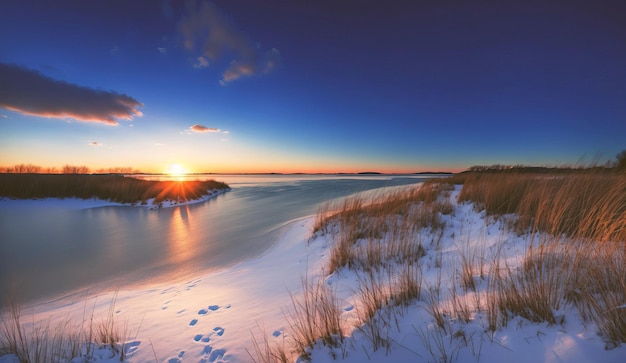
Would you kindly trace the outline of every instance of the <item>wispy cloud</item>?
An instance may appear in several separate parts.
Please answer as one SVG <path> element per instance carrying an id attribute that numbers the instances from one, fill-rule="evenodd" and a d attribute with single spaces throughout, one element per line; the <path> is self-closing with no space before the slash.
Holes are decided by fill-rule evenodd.
<path id="1" fill-rule="evenodd" d="M 118 46 L 117 45 L 115 46 L 114 47 L 109 50 L 111 51 L 109 51 L 112 56 L 114 56 L 118 55 L 120 50 Z"/>
<path id="2" fill-rule="evenodd" d="M 96 147 L 102 146 L 102 144 L 100 142 L 96 141 L 92 141 L 88 143 L 90 144 L 88 145 Z"/>
<path id="3" fill-rule="evenodd" d="M 196 124 L 190 127 L 191 132 L 192 131 L 198 133 L 212 132 L 216 133 L 221 131 L 220 130 L 216 128 L 207 127 L 199 124 Z"/>
<path id="4" fill-rule="evenodd" d="M 88 122 L 97 122 L 117 126 L 120 119 L 129 120 L 136 116 L 142 116 L 142 112 L 137 109 L 144 105 L 128 95 L 118 93 L 114 91 L 104 91 L 56 80 L 46 76 L 37 71 L 10 64 L 0 63 L 0 78 L 3 84 L 0 90 L 0 107 L 23 114 L 64 119 L 68 118 Z"/>
<path id="5" fill-rule="evenodd" d="M 205 57 L 201 56 L 200 55 L 197 59 L 198 63 L 195 63 L 192 67 L 200 69 L 208 67 L 209 63 L 207 59 Z"/>
<path id="6" fill-rule="evenodd" d="M 185 15 L 179 25 L 179 29 L 184 38 L 186 48 L 192 52 L 199 48 L 205 60 L 213 60 L 222 59 L 228 56 L 235 57 L 231 61 L 229 66 L 223 73 L 220 83 L 224 85 L 240 78 L 270 73 L 280 62 L 280 52 L 274 48 L 264 51 L 254 43 L 240 30 L 214 4 L 208 1 L 192 1 L 188 3 Z"/>
<path id="7" fill-rule="evenodd" d="M 157 47 L 157 49 L 159 53 L 164 55 L 167 54 L 167 48 L 163 47 Z"/>

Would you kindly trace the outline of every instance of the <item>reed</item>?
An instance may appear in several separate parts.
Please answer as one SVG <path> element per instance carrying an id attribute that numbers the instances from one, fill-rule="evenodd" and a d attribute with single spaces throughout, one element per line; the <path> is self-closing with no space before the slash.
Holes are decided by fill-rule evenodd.
<path id="1" fill-rule="evenodd" d="M 154 198 L 154 205 L 167 199 L 181 202 L 197 199 L 209 194 L 210 190 L 217 190 L 229 189 L 227 184 L 211 180 L 207 181 L 153 181 L 143 180 L 117 175 L 48 174 L 0 174 L 0 196 L 18 199 L 53 198 L 71 198 L 90 199 L 95 198 L 122 203 L 139 203 L 146 204 L 148 200 Z"/>
<path id="2" fill-rule="evenodd" d="M 582 171 L 570 174 L 548 175 L 544 174 L 508 173 L 497 174 L 489 173 L 479 173 L 466 175 L 459 201 L 473 201 L 479 208 L 483 208 L 491 215 L 515 214 L 519 217 L 518 226 L 520 231 L 538 231 L 557 236 L 564 235 L 573 238 L 581 238 L 598 242 L 609 241 L 626 241 L 626 175 L 614 173 L 595 173 Z"/>
<path id="3" fill-rule="evenodd" d="M 37 323 L 32 322 L 25 319 L 18 304 L 12 302 L 2 314 L 2 322 L 0 326 L 0 355 L 7 354 L 14 354 L 21 363 L 73 361 L 80 358 L 82 362 L 94 360 L 94 346 L 101 348 L 107 348 L 119 357 L 121 362 L 127 358 L 124 344 L 129 337 L 129 332 L 126 325 L 119 322 L 114 315 L 115 307 L 115 300 L 112 300 L 107 318 L 95 320 L 93 313 L 90 318 L 79 323 L 75 322 L 68 318 L 57 321 L 48 320 Z"/>
<path id="4" fill-rule="evenodd" d="M 303 292 L 300 296 L 292 295 L 292 309 L 286 315 L 292 332 L 291 337 L 296 355 L 308 360 L 308 350 L 318 341 L 327 346 L 336 347 L 342 343 L 344 338 L 342 328 L 340 303 L 335 292 L 322 281 L 313 282 L 303 278 Z M 279 355 L 270 353 L 270 355 L 281 357 L 283 353 Z"/>
<path id="5" fill-rule="evenodd" d="M 420 186 L 369 198 L 361 196 L 346 199 L 343 203 L 321 206 L 315 225 L 314 235 L 327 234 L 333 242 L 325 272 L 329 274 L 341 269 L 353 270 L 359 277 L 357 290 L 359 330 L 369 341 L 373 349 L 389 349 L 391 342 L 385 330 L 402 314 L 402 308 L 417 299 L 425 299 L 425 310 L 432 316 L 434 324 L 426 331 L 416 328 L 416 332 L 433 359 L 447 361 L 455 360 L 460 348 L 473 346 L 473 339 L 453 334 L 451 318 L 464 325 L 479 316 L 484 322 L 486 330 L 492 334 L 516 317 L 551 324 L 563 324 L 563 309 L 577 309 L 585 321 L 594 322 L 609 347 L 626 342 L 626 175 L 596 169 L 570 170 L 557 173 L 505 172 L 466 173 L 450 178 L 427 182 Z M 455 215 L 455 206 L 450 200 L 450 192 L 458 183 L 463 184 L 458 201 L 472 203 L 477 210 L 485 210 L 491 221 L 500 220 L 504 226 L 515 229 L 529 244 L 519 265 L 510 265 L 499 242 L 488 255 L 483 244 L 470 249 L 471 240 L 456 240 L 460 266 L 451 280 L 441 279 L 443 254 L 440 245 L 447 215 Z M 342 330 L 340 319 L 326 317 L 317 310 L 336 310 L 336 296 L 328 286 L 320 288 L 308 281 L 304 286 L 304 300 L 295 300 L 290 318 L 292 330 L 296 331 L 297 353 L 306 359 L 308 350 L 319 340 L 329 345 L 342 343 L 336 337 Z M 427 253 L 422 241 L 431 239 L 430 248 L 435 248 L 438 278 L 423 291 L 421 258 Z M 333 329 L 319 329 L 318 323 L 325 320 L 332 321 Z M 480 348 L 473 349 L 480 357 Z"/>

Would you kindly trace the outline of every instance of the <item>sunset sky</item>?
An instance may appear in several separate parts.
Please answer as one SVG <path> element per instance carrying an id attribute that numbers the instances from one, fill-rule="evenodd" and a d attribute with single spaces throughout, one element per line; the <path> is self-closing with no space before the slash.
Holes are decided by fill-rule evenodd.
<path id="1" fill-rule="evenodd" d="M 365 0 L 279 1 L 57 1 L 3 0 L 0 4 L 0 166 L 28 163 L 44 166 L 86 165 L 93 169 L 126 165 L 147 172 L 161 172 L 176 162 L 195 172 L 384 172 L 459 171 L 473 165 L 504 164 L 553 165 L 612 160 L 626 145 L 626 1 L 369 1 Z"/>

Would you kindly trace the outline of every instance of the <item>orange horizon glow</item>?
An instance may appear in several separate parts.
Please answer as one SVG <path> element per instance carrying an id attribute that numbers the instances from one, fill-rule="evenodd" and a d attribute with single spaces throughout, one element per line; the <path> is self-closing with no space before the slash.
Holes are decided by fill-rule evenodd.
<path id="1" fill-rule="evenodd" d="M 282 167 L 276 168 L 259 166 L 257 167 L 225 167 L 218 168 L 196 167 L 187 166 L 179 163 L 175 163 L 162 167 L 154 167 L 154 166 L 134 168 L 127 167 L 133 170 L 133 173 L 158 174 L 165 174 L 174 177 L 181 177 L 191 174 L 355 174 L 367 172 L 372 172 L 384 174 L 413 174 L 423 172 L 444 172 L 457 173 L 467 169 L 463 167 L 423 167 L 411 169 L 401 168 L 396 169 L 392 168 L 361 167 L 309 168 Z M 62 167 L 52 166 L 41 166 L 41 170 L 36 173 L 46 173 L 53 169 L 53 173 L 61 173 Z M 98 173 L 105 172 L 116 168 L 96 167 L 87 167 L 90 173 Z M 19 165 L 35 165 L 33 164 L 24 163 L 7 166 L 0 165 L 0 172 L 8 172 L 13 167 Z"/>

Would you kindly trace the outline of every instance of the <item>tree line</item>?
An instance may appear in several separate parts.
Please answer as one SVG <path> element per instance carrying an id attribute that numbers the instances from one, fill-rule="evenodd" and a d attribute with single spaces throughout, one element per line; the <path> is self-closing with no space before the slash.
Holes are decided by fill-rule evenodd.
<path id="1" fill-rule="evenodd" d="M 113 167 L 96 169 L 92 171 L 89 167 L 82 165 L 64 165 L 60 168 L 54 167 L 44 167 L 32 164 L 17 164 L 12 166 L 0 166 L 0 173 L 31 174 L 111 174 L 131 174 L 140 173 L 140 171 L 130 167 Z"/>
<path id="2" fill-rule="evenodd" d="M 610 169 L 621 171 L 626 171 L 626 150 L 623 150 L 616 155 L 616 159 L 613 161 L 607 161 L 605 164 L 601 165 L 594 164 L 590 165 L 566 166 L 549 167 L 539 166 L 530 166 L 518 164 L 514 165 L 497 164 L 489 165 L 478 165 L 472 166 L 466 171 L 473 172 L 498 171 L 499 172 L 507 171 L 522 172 L 531 172 L 535 173 L 548 172 L 565 172 L 586 169 L 611 170 Z"/>

